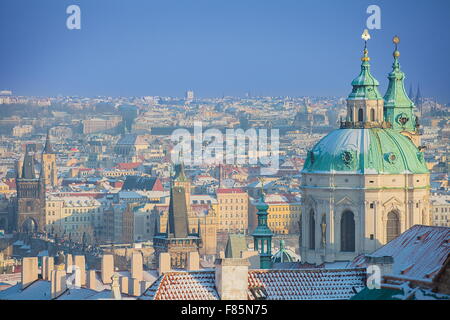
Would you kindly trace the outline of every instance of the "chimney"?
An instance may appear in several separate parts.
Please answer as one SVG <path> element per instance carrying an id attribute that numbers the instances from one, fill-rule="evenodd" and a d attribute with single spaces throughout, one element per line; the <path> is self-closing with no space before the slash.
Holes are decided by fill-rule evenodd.
<path id="1" fill-rule="evenodd" d="M 160 253 L 159 258 L 159 266 L 158 270 L 160 276 L 161 275 L 171 270 L 171 261 L 170 254 L 166 252 L 162 252 L 164 253 Z"/>
<path id="2" fill-rule="evenodd" d="M 247 259 L 241 258 L 224 258 L 222 259 L 218 258 L 215 263 L 215 284 L 221 300 L 248 300 L 248 271 L 249 263 Z"/>
<path id="3" fill-rule="evenodd" d="M 94 270 L 89 270 L 87 274 L 87 288 L 96 291 L 97 289 L 96 271 Z"/>
<path id="4" fill-rule="evenodd" d="M 102 256 L 101 269 L 102 278 L 102 282 L 105 284 L 111 284 L 112 282 L 112 278 L 114 271 L 114 262 L 113 255 L 109 254 Z"/>
<path id="5" fill-rule="evenodd" d="M 120 300 L 122 299 L 120 291 L 119 278 L 119 276 L 118 275 L 114 273 L 114 274 L 112 277 L 111 292 L 112 290 L 112 298 L 116 300 Z"/>
<path id="6" fill-rule="evenodd" d="M 124 294 L 128 294 L 129 290 L 129 278 L 123 276 L 119 278 L 121 291 Z"/>
<path id="7" fill-rule="evenodd" d="M 42 262 L 42 273 L 41 271 L 42 279 L 45 280 L 51 280 L 51 272 L 54 268 L 54 257 L 44 256 Z"/>
<path id="8" fill-rule="evenodd" d="M 140 289 L 141 291 L 141 287 L 140 282 L 138 279 L 130 279 L 129 282 L 129 294 L 135 296 L 140 296 L 141 294 Z"/>
<path id="9" fill-rule="evenodd" d="M 24 257 L 22 260 L 22 271 L 21 275 L 22 289 L 24 289 L 25 288 L 38 279 L 38 258 L 36 257 Z"/>
<path id="10" fill-rule="evenodd" d="M 67 254 L 66 257 L 66 271 L 67 273 L 71 273 L 73 272 L 72 267 L 73 269 L 73 261 L 72 256 L 71 254 Z"/>
<path id="11" fill-rule="evenodd" d="M 143 278 L 143 263 L 142 254 L 139 252 L 134 252 L 132 253 L 131 266 L 131 278 L 142 280 Z"/>
<path id="12" fill-rule="evenodd" d="M 61 295 L 66 289 L 66 271 L 64 270 L 53 270 L 51 274 L 51 298 L 54 299 Z"/>
<path id="13" fill-rule="evenodd" d="M 74 258 L 74 263 L 75 265 L 79 271 L 80 278 L 80 282 L 81 286 L 85 286 L 86 284 L 86 271 L 85 256 L 83 255 L 76 255 Z"/>
<path id="14" fill-rule="evenodd" d="M 197 251 L 193 251 L 188 253 L 187 270 L 190 271 L 197 271 L 200 269 L 199 264 L 199 254 Z"/>
<path id="15" fill-rule="evenodd" d="M 140 295 L 144 294 L 144 293 L 149 286 L 147 281 L 140 281 Z"/>

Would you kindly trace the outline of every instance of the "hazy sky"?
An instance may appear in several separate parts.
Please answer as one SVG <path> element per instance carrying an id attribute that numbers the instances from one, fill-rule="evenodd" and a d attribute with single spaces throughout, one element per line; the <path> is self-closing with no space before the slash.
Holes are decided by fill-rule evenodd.
<path id="1" fill-rule="evenodd" d="M 314 0 L 49 0 L 0 0 L 0 89 L 10 89 L 21 95 L 98 95 L 127 96 L 160 95 L 183 96 L 185 89 L 193 89 L 198 96 L 242 95 L 246 92 L 256 95 L 290 95 L 347 96 L 351 89 L 350 81 L 358 75 L 363 44 L 360 35 L 366 26 L 367 8 L 371 3 L 381 6 L 381 30 L 371 30 L 372 38 L 368 43 L 373 75 L 380 81 L 383 94 L 387 84 L 387 73 L 391 71 L 393 46 L 391 40 L 396 33 L 400 36 L 401 65 L 407 76 L 407 91 L 412 81 L 415 90 L 419 81 L 423 95 L 435 97 L 444 102 L 450 102 L 450 0 L 412 1 Z M 81 7 L 81 30 L 68 30 L 66 26 L 66 7 L 75 3 Z"/>

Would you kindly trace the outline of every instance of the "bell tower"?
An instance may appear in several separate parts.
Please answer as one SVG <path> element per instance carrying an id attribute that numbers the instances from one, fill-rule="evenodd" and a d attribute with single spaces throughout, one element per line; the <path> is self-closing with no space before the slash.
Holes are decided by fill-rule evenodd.
<path id="1" fill-rule="evenodd" d="M 392 39 L 395 45 L 395 49 L 393 54 L 394 60 L 391 71 L 388 76 L 389 82 L 388 88 L 384 97 L 384 115 L 385 121 L 390 123 L 392 128 L 411 139 L 418 148 L 420 144 L 419 125 L 418 120 L 414 113 L 415 104 L 414 103 L 407 94 L 404 85 L 405 74 L 401 71 L 399 61 L 400 53 L 398 50 L 398 45 L 400 41 L 400 37 L 396 36 Z"/>
<path id="2" fill-rule="evenodd" d="M 45 185 L 53 187 L 57 186 L 58 181 L 57 178 L 56 155 L 51 145 L 49 132 L 47 132 L 46 141 L 45 146 L 42 153 L 42 173 Z"/>
<path id="3" fill-rule="evenodd" d="M 379 83 L 372 75 L 370 71 L 370 58 L 368 55 L 367 42 L 370 38 L 370 34 L 365 29 L 362 38 L 365 42 L 360 73 L 352 82 L 352 91 L 348 97 L 347 102 L 347 120 L 340 126 L 346 128 L 363 128 L 380 127 L 384 126 L 383 107 L 384 103 L 383 98 L 379 91 L 378 92 Z"/>

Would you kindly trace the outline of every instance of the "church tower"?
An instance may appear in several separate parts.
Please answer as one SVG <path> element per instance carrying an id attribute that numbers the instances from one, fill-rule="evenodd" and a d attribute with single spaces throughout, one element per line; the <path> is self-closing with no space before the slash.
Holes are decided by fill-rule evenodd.
<path id="1" fill-rule="evenodd" d="M 270 269 L 272 266 L 272 255 L 271 251 L 272 243 L 272 238 L 273 234 L 267 224 L 267 219 L 268 213 L 267 211 L 269 207 L 265 202 L 263 189 L 261 192 L 261 196 L 259 200 L 256 204 L 258 220 L 258 224 L 254 231 L 252 235 L 254 240 L 254 250 L 259 252 L 260 260 L 260 269 Z M 260 185 L 263 185 L 262 181 Z"/>
<path id="2" fill-rule="evenodd" d="M 159 255 L 163 252 L 169 252 L 171 259 L 171 268 L 187 268 L 187 260 L 190 252 L 198 251 L 201 244 L 200 233 L 189 233 L 189 227 L 188 212 L 186 204 L 186 194 L 183 186 L 171 186 L 170 197 L 169 210 L 166 231 L 165 233 L 159 233 L 155 234 L 153 241 L 157 266 L 159 263 Z"/>
<path id="3" fill-rule="evenodd" d="M 47 132 L 45 147 L 44 147 L 42 155 L 42 173 L 45 185 L 53 187 L 57 186 L 58 180 L 57 174 L 56 159 L 56 155 L 51 145 L 49 132 Z"/>
<path id="4" fill-rule="evenodd" d="M 395 46 L 395 50 L 393 54 L 394 60 L 392 67 L 392 72 L 388 74 L 389 83 L 387 91 L 384 97 L 384 115 L 385 121 L 391 123 L 392 128 L 409 138 L 418 148 L 420 144 L 420 136 L 418 130 L 419 126 L 418 121 L 414 113 L 415 104 L 407 95 L 404 84 L 405 74 L 401 71 L 399 61 L 400 53 L 397 48 L 400 41 L 399 37 L 395 36 L 393 39 Z"/>
<path id="5" fill-rule="evenodd" d="M 34 163 L 34 156 L 26 152 L 21 168 L 22 170 L 17 172 L 16 184 L 17 192 L 17 229 L 21 232 L 43 232 L 45 224 L 45 186 L 42 173 L 40 178 L 36 178 Z"/>
<path id="6" fill-rule="evenodd" d="M 362 37 L 365 41 L 360 74 L 353 80 L 351 84 L 353 88 L 347 100 L 347 115 L 346 126 L 354 128 L 367 128 L 385 126 L 383 112 L 384 100 L 378 89 L 379 83 L 372 75 L 370 71 L 370 58 L 368 55 L 367 42 L 370 38 L 370 36 L 366 30 Z"/>

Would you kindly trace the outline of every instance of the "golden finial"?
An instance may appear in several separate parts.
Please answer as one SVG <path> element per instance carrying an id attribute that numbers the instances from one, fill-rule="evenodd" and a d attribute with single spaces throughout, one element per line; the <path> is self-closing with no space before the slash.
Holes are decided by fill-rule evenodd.
<path id="1" fill-rule="evenodd" d="M 400 53 L 397 48 L 398 48 L 398 44 L 400 43 L 400 39 L 397 35 L 393 37 L 393 40 L 392 40 L 395 45 L 395 50 L 393 54 L 394 58 L 398 58 L 400 55 Z"/>
<path id="2" fill-rule="evenodd" d="M 369 56 L 368 58 L 367 41 L 371 39 L 371 37 L 368 31 L 368 29 L 364 29 L 363 34 L 362 33 L 361 37 L 365 42 L 364 52 L 364 56 L 361 59 L 361 60 L 366 62 L 370 60 Z"/>

